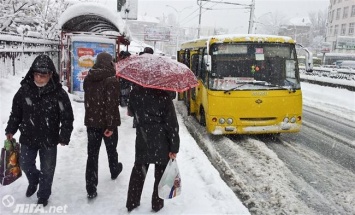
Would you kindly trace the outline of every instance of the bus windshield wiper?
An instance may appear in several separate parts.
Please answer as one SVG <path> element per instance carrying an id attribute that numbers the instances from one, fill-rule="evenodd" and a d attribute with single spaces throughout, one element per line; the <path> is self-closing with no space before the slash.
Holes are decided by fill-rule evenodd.
<path id="1" fill-rule="evenodd" d="M 295 83 L 290 81 L 286 79 L 284 80 L 292 87 L 289 89 L 291 93 L 292 91 L 293 93 L 296 92 Z"/>
<path id="2" fill-rule="evenodd" d="M 238 88 L 247 84 L 250 84 L 254 82 L 243 82 L 243 83 L 237 86 L 230 89 L 224 91 L 225 94 L 231 91 L 238 89 Z"/>
<path id="3" fill-rule="evenodd" d="M 241 82 L 243 83 L 239 85 L 230 89 L 224 91 L 225 94 L 230 92 L 231 91 L 235 90 L 242 86 L 249 84 L 261 86 L 275 87 L 279 87 L 281 86 L 271 84 L 267 82 L 263 81 L 251 81 L 249 82 Z"/>

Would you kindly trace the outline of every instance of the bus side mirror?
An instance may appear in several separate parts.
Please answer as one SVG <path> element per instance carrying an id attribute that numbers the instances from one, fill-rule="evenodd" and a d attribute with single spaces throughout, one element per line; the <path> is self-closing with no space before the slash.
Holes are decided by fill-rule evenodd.
<path id="1" fill-rule="evenodd" d="M 306 72 L 313 72 L 313 56 L 312 52 L 311 52 L 306 48 L 304 47 L 300 44 L 296 44 L 296 46 L 300 46 L 305 52 L 306 50 L 307 55 L 306 53 L 305 64 L 305 68 Z"/>
<path id="2" fill-rule="evenodd" d="M 308 53 L 305 60 L 306 60 L 306 64 L 305 66 L 306 72 L 313 72 L 313 54 L 310 52 L 308 52 Z"/>
<path id="3" fill-rule="evenodd" d="M 212 65 L 211 59 L 211 55 L 204 55 L 204 61 L 207 71 L 211 71 L 212 66 L 211 63 Z"/>

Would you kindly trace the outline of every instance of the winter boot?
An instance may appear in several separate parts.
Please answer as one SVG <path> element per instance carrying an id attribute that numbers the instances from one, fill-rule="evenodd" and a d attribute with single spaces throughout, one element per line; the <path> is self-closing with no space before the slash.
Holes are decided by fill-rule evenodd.
<path id="1" fill-rule="evenodd" d="M 32 184 L 28 185 L 28 187 L 26 193 L 26 197 L 31 197 L 37 190 L 38 184 L 30 185 Z"/>
<path id="2" fill-rule="evenodd" d="M 44 208 L 48 203 L 48 199 L 43 198 L 39 198 L 37 204 L 38 205 L 42 204 Z"/>
<path id="3" fill-rule="evenodd" d="M 87 196 L 88 199 L 95 199 L 93 198 L 97 197 L 97 192 L 93 192 L 95 193 L 88 193 Z"/>
<path id="4" fill-rule="evenodd" d="M 140 203 L 136 204 L 133 204 L 129 206 L 127 206 L 127 208 L 128 212 L 132 212 L 131 211 L 141 205 L 140 204 Z"/>
<path id="5" fill-rule="evenodd" d="M 122 163 L 119 162 L 117 167 L 117 171 L 115 171 L 115 172 L 111 174 L 111 179 L 114 180 L 115 180 L 122 171 L 123 167 Z"/>
<path id="6" fill-rule="evenodd" d="M 164 206 L 164 200 L 162 199 L 156 199 L 152 201 L 152 210 L 156 212 L 157 212 L 163 208 Z"/>

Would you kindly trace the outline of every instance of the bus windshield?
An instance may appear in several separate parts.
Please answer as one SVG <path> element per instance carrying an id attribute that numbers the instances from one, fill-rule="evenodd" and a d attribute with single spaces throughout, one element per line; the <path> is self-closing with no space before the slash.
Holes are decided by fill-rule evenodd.
<path id="1" fill-rule="evenodd" d="M 294 44 L 274 43 L 267 43 L 247 43 L 229 44 L 225 43 L 212 45 L 211 49 L 212 67 L 209 80 L 209 88 L 213 90 L 236 90 L 240 89 L 273 88 L 285 88 L 300 89 L 300 82 L 297 61 L 296 50 Z"/>

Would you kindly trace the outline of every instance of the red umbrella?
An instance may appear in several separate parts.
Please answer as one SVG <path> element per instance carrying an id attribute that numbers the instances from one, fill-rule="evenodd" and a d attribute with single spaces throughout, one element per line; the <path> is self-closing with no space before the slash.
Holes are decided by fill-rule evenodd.
<path id="1" fill-rule="evenodd" d="M 132 55 L 129 57 L 119 61 L 116 65 L 117 76 L 121 77 L 144 87 L 151 88 L 173 91 L 180 92 L 187 90 L 198 85 L 197 79 L 191 70 L 185 65 L 167 57 L 149 54 L 145 54 L 141 55 Z"/>

